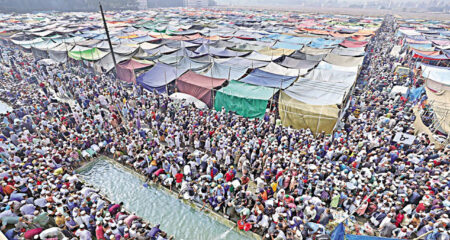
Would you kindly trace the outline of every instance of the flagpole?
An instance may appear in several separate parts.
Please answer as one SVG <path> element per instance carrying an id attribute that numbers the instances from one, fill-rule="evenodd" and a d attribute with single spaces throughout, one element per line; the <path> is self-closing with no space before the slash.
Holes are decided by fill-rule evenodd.
<path id="1" fill-rule="evenodd" d="M 111 41 L 105 18 L 102 6 L 100 0 L 99 2 L 99 6 L 102 17 L 103 23 L 107 37 L 108 42 L 109 46 L 111 52 L 114 65 L 114 69 L 115 69 L 117 75 L 117 69 L 116 67 L 117 63 L 116 61 L 114 52 Z"/>

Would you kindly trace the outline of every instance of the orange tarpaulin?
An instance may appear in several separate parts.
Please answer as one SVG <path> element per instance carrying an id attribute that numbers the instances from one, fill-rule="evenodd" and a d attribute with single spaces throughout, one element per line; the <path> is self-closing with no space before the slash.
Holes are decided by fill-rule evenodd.
<path id="1" fill-rule="evenodd" d="M 418 53 L 431 56 L 435 56 L 440 55 L 440 52 L 438 51 L 424 51 L 413 48 L 410 49 L 413 50 Z"/>
<path id="2" fill-rule="evenodd" d="M 375 33 L 375 31 L 373 30 L 363 29 L 359 29 L 361 30 L 357 30 L 359 31 L 354 34 L 356 35 L 374 35 Z"/>

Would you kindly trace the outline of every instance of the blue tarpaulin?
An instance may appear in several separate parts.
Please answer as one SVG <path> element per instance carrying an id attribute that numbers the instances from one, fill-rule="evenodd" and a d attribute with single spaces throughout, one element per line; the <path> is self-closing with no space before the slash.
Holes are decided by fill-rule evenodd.
<path id="1" fill-rule="evenodd" d="M 138 76 L 136 80 L 137 84 L 141 85 L 146 89 L 150 91 L 156 90 L 161 93 L 165 92 L 165 86 L 173 81 L 178 77 L 182 75 L 188 69 L 181 69 L 174 66 L 169 65 L 162 63 L 158 63 L 148 71 Z"/>
<path id="2" fill-rule="evenodd" d="M 317 38 L 313 40 L 314 41 L 310 43 L 309 46 L 313 48 L 332 48 L 337 45 L 341 43 L 344 40 L 338 39 L 329 39 Z"/>
<path id="3" fill-rule="evenodd" d="M 331 240 L 345 240 L 345 228 L 343 223 L 340 223 L 333 231 L 331 235 Z"/>
<path id="4" fill-rule="evenodd" d="M 386 238 L 380 237 L 368 236 L 358 235 L 354 235 L 346 234 L 346 239 L 349 240 L 398 240 L 394 238 Z"/>
<path id="5" fill-rule="evenodd" d="M 298 77 L 292 77 L 281 75 L 271 73 L 263 71 L 259 69 L 256 69 L 253 71 L 248 75 L 239 81 L 243 82 L 256 85 L 270 87 L 279 88 L 284 89 L 290 86 L 297 78 Z"/>

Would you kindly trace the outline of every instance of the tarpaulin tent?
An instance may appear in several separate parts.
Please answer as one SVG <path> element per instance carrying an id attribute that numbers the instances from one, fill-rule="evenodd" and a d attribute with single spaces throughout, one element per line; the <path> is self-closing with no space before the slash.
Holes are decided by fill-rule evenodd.
<path id="1" fill-rule="evenodd" d="M 208 107 L 212 107 L 213 103 L 213 89 L 222 86 L 226 81 L 225 79 L 213 78 L 201 75 L 196 73 L 192 71 L 188 71 L 179 77 L 176 83 L 177 88 L 179 92 L 185 93 L 193 96 L 202 101 L 208 105 Z"/>
<path id="2" fill-rule="evenodd" d="M 358 66 L 354 66 L 348 67 L 331 64 L 327 62 L 323 61 L 322 61 L 317 65 L 316 69 L 324 69 L 340 71 L 349 72 L 357 73 L 357 72 L 359 68 Z"/>
<path id="3" fill-rule="evenodd" d="M 348 48 L 357 48 L 364 47 L 369 43 L 366 41 L 356 41 L 344 40 L 344 41 L 340 43 L 340 45 L 345 47 Z"/>
<path id="4" fill-rule="evenodd" d="M 284 55 L 288 55 L 292 54 L 295 50 L 291 49 L 279 48 L 275 49 L 269 47 L 262 49 L 258 51 L 258 53 L 269 56 L 273 57 L 271 58 L 272 60 L 278 58 L 276 57 L 280 57 Z M 260 59 L 256 59 L 254 60 L 258 60 Z"/>
<path id="5" fill-rule="evenodd" d="M 436 122 L 442 130 L 446 132 L 446 133 L 450 133 L 450 90 L 443 90 L 439 92 L 432 91 L 432 90 L 427 87 L 425 87 L 427 98 L 428 96 L 428 101 L 432 108 L 434 113 Z"/>
<path id="6" fill-rule="evenodd" d="M 156 48 L 148 49 L 144 49 L 144 51 L 148 53 L 150 55 L 159 55 L 163 54 L 170 53 L 177 51 L 177 49 L 175 48 L 171 48 L 164 45 Z"/>
<path id="7" fill-rule="evenodd" d="M 430 60 L 439 61 L 445 60 L 449 60 L 449 58 L 445 55 L 444 54 L 440 55 L 426 55 L 413 50 L 412 53 L 413 54 L 412 57 L 415 58 Z"/>
<path id="8" fill-rule="evenodd" d="M 300 69 L 290 68 L 284 67 L 280 65 L 273 62 L 271 62 L 266 66 L 260 69 L 266 72 L 272 73 L 280 75 L 289 76 L 299 76 L 300 74 L 304 74 L 307 72 L 306 70 L 302 71 L 298 70 Z"/>
<path id="9" fill-rule="evenodd" d="M 355 72 L 345 71 L 341 71 L 333 69 L 323 69 L 315 68 L 315 69 L 309 72 L 305 77 L 305 78 L 317 81 L 328 82 L 338 82 L 345 83 L 350 86 L 353 85 L 353 84 L 356 80 L 357 73 Z"/>
<path id="10" fill-rule="evenodd" d="M 182 69 L 187 69 L 196 71 L 203 70 L 209 66 L 210 64 L 211 63 L 203 62 L 198 62 L 188 57 L 184 56 L 178 63 L 174 64 L 175 67 Z"/>
<path id="11" fill-rule="evenodd" d="M 227 111 L 231 111 L 235 112 L 239 115 L 250 118 L 262 118 L 264 115 L 268 104 L 268 100 L 278 91 L 278 89 L 260 86 L 244 83 L 237 81 L 230 81 L 229 85 L 217 91 L 215 98 L 214 106 L 217 111 L 219 111 L 224 107 Z"/>
<path id="12" fill-rule="evenodd" d="M 297 77 L 290 76 L 286 76 L 270 73 L 259 69 L 255 69 L 255 70 L 248 74 L 248 75 L 239 81 L 243 82 L 260 86 L 272 87 L 282 89 L 284 89 L 290 86 L 297 78 Z"/>
<path id="13" fill-rule="evenodd" d="M 248 54 L 247 52 L 243 52 L 235 51 L 224 48 L 218 48 L 211 46 L 205 45 L 207 44 L 203 44 L 195 50 L 196 53 L 201 54 L 205 54 L 212 55 L 220 57 L 228 57 L 243 56 Z"/>
<path id="14" fill-rule="evenodd" d="M 183 74 L 187 69 L 177 69 L 176 67 L 162 63 L 157 63 L 148 71 L 142 74 L 137 77 L 136 82 L 141 85 L 146 89 L 150 91 L 156 90 L 161 93 L 167 92 L 165 86 L 175 80 L 179 76 Z"/>
<path id="15" fill-rule="evenodd" d="M 111 53 L 107 53 L 102 59 L 96 61 L 95 60 L 94 67 L 97 72 L 103 72 L 103 71 L 107 72 L 111 71 L 114 67 L 114 61 Z M 116 63 L 119 63 L 132 58 L 133 54 L 127 55 L 122 55 L 117 54 L 113 55 L 115 56 Z"/>
<path id="16" fill-rule="evenodd" d="M 106 56 L 108 53 L 109 52 L 104 52 L 95 48 L 88 48 L 90 49 L 76 51 L 78 50 L 72 50 L 68 52 L 68 56 L 76 60 L 85 60 L 92 61 L 99 60 Z"/>
<path id="17" fill-rule="evenodd" d="M 340 39 L 329 39 L 317 38 L 313 40 L 308 46 L 314 48 L 318 48 L 322 49 L 327 48 L 332 48 L 338 44 L 339 44 L 343 41 Z"/>
<path id="18" fill-rule="evenodd" d="M 255 51 L 246 56 L 244 58 L 252 60 L 261 61 L 265 61 L 269 62 L 273 60 L 275 60 L 281 57 L 282 56 L 276 56 L 266 55 Z"/>
<path id="19" fill-rule="evenodd" d="M 302 60 L 289 57 L 286 57 L 281 64 L 282 65 L 286 67 L 303 70 L 304 71 L 306 72 L 313 68 L 319 63 L 318 61 L 306 60 Z M 302 71 L 301 74 L 303 74 Z"/>
<path id="20" fill-rule="evenodd" d="M 244 67 L 252 69 L 263 67 L 269 64 L 269 62 L 263 61 L 253 60 L 240 57 L 233 57 L 235 58 L 221 59 L 214 60 L 217 62 L 223 64 L 227 66 L 231 66 Z"/>
<path id="21" fill-rule="evenodd" d="M 339 113 L 339 109 L 336 104 L 326 105 L 314 105 L 302 102 L 292 97 L 283 90 L 280 94 L 278 107 L 280 116 L 283 126 L 293 127 L 297 129 L 308 128 L 313 132 L 316 133 L 323 131 L 326 133 L 331 133 L 335 126 L 338 119 Z"/>
<path id="22" fill-rule="evenodd" d="M 327 62 L 336 65 L 348 67 L 354 66 L 358 66 L 362 65 L 362 64 L 364 57 L 343 56 L 331 53 L 330 53 L 323 59 Z"/>
<path id="23" fill-rule="evenodd" d="M 70 51 L 73 47 L 73 45 L 67 43 L 63 43 L 59 45 L 48 51 L 49 58 L 57 62 L 62 63 L 60 62 L 65 62 L 67 61 L 68 51 Z"/>
<path id="24" fill-rule="evenodd" d="M 196 71 L 200 74 L 209 77 L 225 79 L 230 80 L 237 80 L 241 78 L 247 73 L 248 69 L 248 68 L 240 66 L 233 66 L 222 64 L 223 63 L 214 62 L 210 68 L 206 71 Z"/>
<path id="25" fill-rule="evenodd" d="M 281 48 L 288 49 L 299 50 L 303 48 L 303 45 L 291 43 L 285 42 L 278 42 L 272 47 L 276 49 Z"/>
<path id="26" fill-rule="evenodd" d="M 305 46 L 302 50 L 299 51 L 302 53 L 314 55 L 320 55 L 327 54 L 331 52 L 331 49 L 321 49 L 313 48 Z"/>
<path id="27" fill-rule="evenodd" d="M 152 65 L 153 64 L 145 64 L 137 61 L 133 59 L 130 59 L 130 60 L 117 64 L 116 68 L 117 72 L 117 77 L 121 80 L 127 82 L 131 82 L 136 83 L 135 69 L 140 69 L 148 67 Z"/>
<path id="28" fill-rule="evenodd" d="M 301 60 L 317 61 L 321 61 L 327 54 L 318 54 L 316 55 L 303 53 L 298 51 L 296 51 L 289 57 Z"/>
<path id="29" fill-rule="evenodd" d="M 356 47 L 354 48 L 336 48 L 331 51 L 331 53 L 338 55 L 347 56 L 361 56 L 365 55 L 365 53 L 364 48 L 360 48 Z"/>
<path id="30" fill-rule="evenodd" d="M 450 90 L 450 68 L 433 66 L 432 65 L 424 64 L 422 63 L 420 66 L 422 70 L 422 77 L 426 78 L 427 79 L 426 86 L 435 91 L 448 90 Z"/>

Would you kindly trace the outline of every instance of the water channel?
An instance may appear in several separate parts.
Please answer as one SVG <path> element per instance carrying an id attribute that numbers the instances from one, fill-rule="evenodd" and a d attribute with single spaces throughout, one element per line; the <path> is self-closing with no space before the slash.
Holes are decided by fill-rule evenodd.
<path id="1" fill-rule="evenodd" d="M 101 193 L 113 201 L 118 202 L 123 202 L 126 209 L 133 212 L 153 224 L 161 224 L 161 228 L 170 235 L 174 235 L 177 240 L 203 240 L 228 239 L 232 240 L 247 239 L 253 239 L 251 236 L 232 230 L 227 226 L 213 219 L 213 217 L 190 206 L 166 191 L 153 186 L 144 186 L 145 182 L 140 177 L 123 167 L 101 158 L 81 169 L 80 174 L 86 182 L 101 190 Z"/>
<path id="2" fill-rule="evenodd" d="M 7 104 L 1 101 L 0 102 L 0 114 L 4 114 L 7 113 L 7 112 L 12 110 L 12 107 L 11 107 Z"/>

